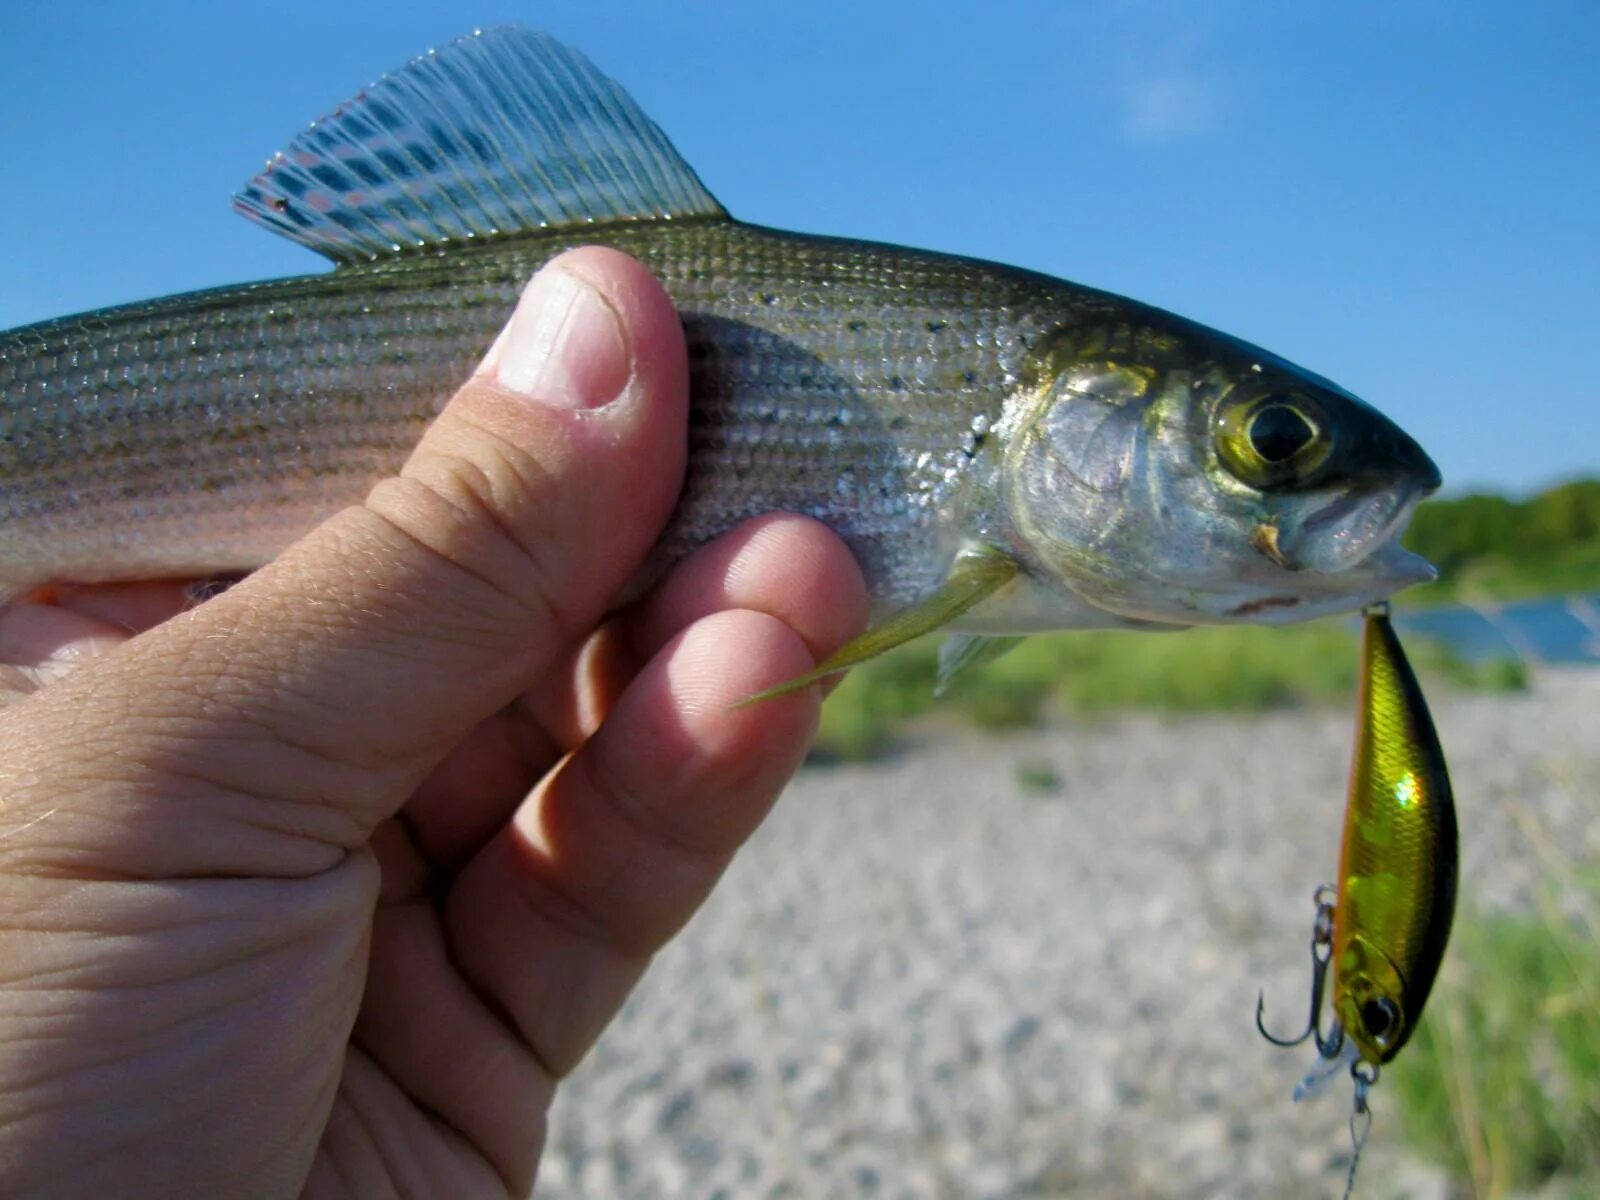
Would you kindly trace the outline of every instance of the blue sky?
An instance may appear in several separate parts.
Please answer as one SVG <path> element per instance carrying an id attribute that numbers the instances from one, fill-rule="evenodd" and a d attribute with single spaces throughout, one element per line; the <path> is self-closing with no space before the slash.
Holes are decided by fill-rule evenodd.
<path id="1" fill-rule="evenodd" d="M 582 49 L 637 96 L 735 215 L 764 224 L 907 243 L 1016 263 L 1156 303 L 1258 343 L 1340 382 L 1394 416 L 1434 453 L 1452 490 L 1481 485 L 1521 492 L 1600 467 L 1600 6 L 1589 1 L 1294 4 L 1192 0 L 756 4 L 601 0 L 471 4 L 364 0 L 321 6 L 89 0 L 71 5 L 9 0 L 0 9 L 0 225 L 7 233 L 0 284 L 0 327 L 150 295 L 320 269 L 320 259 L 233 216 L 227 198 L 291 133 L 390 67 L 471 27 L 513 21 L 547 29 Z"/>

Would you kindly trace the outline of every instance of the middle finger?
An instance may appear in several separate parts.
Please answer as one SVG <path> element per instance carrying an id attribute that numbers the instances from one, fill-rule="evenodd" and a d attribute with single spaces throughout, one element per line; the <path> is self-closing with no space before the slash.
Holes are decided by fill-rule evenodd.
<path id="1" fill-rule="evenodd" d="M 405 808 L 406 820 L 419 854 L 438 871 L 453 871 L 466 862 L 503 826 L 538 781 L 562 757 L 590 737 L 628 682 L 674 637 L 707 615 L 731 609 L 753 610 L 775 617 L 799 635 L 818 662 L 851 638 L 865 623 L 869 599 L 858 567 L 842 541 L 818 521 L 791 514 L 771 514 L 748 521 L 685 558 L 640 602 L 618 615 L 562 670 L 482 725 L 438 766 Z"/>

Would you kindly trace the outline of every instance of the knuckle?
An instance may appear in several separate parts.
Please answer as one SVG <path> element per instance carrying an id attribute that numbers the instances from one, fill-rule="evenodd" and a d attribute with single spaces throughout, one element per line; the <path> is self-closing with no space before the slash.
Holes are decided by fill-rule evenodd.
<path id="1" fill-rule="evenodd" d="M 560 527 L 556 477 L 534 457 L 488 431 L 478 430 L 470 447 L 451 444 L 436 445 L 413 461 L 401 475 L 381 482 L 367 498 L 366 508 L 413 547 L 439 563 L 441 582 L 453 581 L 449 596 L 451 608 L 499 624 L 495 614 L 523 624 L 531 617 L 568 629 L 560 603 L 564 575 L 562 554 L 572 535 Z"/>

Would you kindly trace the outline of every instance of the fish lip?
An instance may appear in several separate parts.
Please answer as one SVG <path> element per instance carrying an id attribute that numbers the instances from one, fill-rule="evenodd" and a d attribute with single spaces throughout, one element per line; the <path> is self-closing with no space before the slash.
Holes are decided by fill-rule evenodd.
<path id="1" fill-rule="evenodd" d="M 1377 549 L 1363 561 L 1358 569 L 1371 575 L 1374 580 L 1392 585 L 1392 590 L 1397 591 L 1413 585 L 1432 582 L 1438 578 L 1439 572 L 1428 560 L 1392 540 Z"/>
<path id="2" fill-rule="evenodd" d="M 1245 611 L 1232 611 L 1230 617 L 1265 624 L 1282 624 L 1349 611 L 1389 598 L 1408 587 L 1433 581 L 1438 572 L 1422 557 L 1392 540 L 1380 546 L 1357 565 L 1340 573 L 1303 572 L 1296 577 L 1300 602 L 1294 606 L 1279 605 L 1270 597 L 1266 605 L 1244 605 Z"/>
<path id="3" fill-rule="evenodd" d="M 1298 567 L 1324 574 L 1339 574 L 1355 568 L 1396 544 L 1396 536 L 1405 526 L 1416 504 L 1427 491 L 1421 487 L 1406 487 L 1393 491 L 1338 496 L 1306 518 L 1296 530 L 1293 557 Z M 1411 558 L 1426 565 L 1424 560 L 1405 552 Z M 1414 568 L 1406 574 L 1416 575 Z"/>

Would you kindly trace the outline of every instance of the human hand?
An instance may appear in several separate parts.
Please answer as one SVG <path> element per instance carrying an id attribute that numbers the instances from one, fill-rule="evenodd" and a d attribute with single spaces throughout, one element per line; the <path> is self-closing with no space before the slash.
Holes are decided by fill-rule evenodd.
<path id="1" fill-rule="evenodd" d="M 840 541 L 797 516 L 756 520 L 683 562 L 641 602 L 607 620 L 608 608 L 655 538 L 678 493 L 684 454 L 687 369 L 677 314 L 647 271 L 614 251 L 583 249 L 542 270 L 476 377 L 451 402 L 402 471 L 229 592 L 187 612 L 172 584 L 69 590 L 56 606 L 23 605 L 0 616 L 0 660 L 41 688 L 0 712 L 0 1192 L 60 1196 L 521 1196 L 530 1187 L 555 1082 L 578 1062 L 658 949 L 686 921 L 798 764 L 817 720 L 818 688 L 744 709 L 734 701 L 806 670 L 855 632 L 867 607 L 859 573 Z"/>

